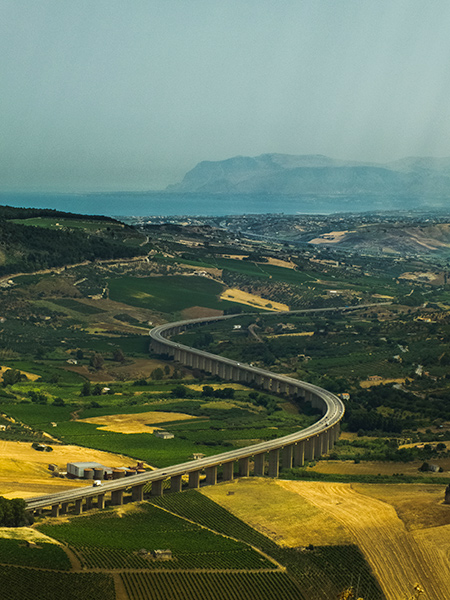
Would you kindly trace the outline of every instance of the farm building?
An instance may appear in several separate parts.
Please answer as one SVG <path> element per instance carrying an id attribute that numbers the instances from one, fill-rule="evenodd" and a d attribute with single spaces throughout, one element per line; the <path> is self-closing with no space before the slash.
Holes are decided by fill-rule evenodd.
<path id="1" fill-rule="evenodd" d="M 160 430 L 156 430 L 155 432 L 155 436 L 162 439 L 172 439 L 174 438 L 174 434 L 166 431 Z"/>
<path id="2" fill-rule="evenodd" d="M 100 471 L 101 470 L 105 473 L 112 473 L 112 469 L 104 466 L 99 463 L 95 462 L 74 462 L 72 463 L 67 463 L 67 473 L 69 477 L 81 478 L 85 478 L 85 470 L 93 474 L 96 470 Z"/>
<path id="3" fill-rule="evenodd" d="M 168 560 L 172 559 L 172 554 L 171 550 L 167 549 L 157 549 L 153 551 L 153 554 L 154 558 L 162 560 Z"/>

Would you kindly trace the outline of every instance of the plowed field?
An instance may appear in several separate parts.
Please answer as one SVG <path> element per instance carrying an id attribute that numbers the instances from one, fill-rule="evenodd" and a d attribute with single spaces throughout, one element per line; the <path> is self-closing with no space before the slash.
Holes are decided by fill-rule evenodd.
<path id="1" fill-rule="evenodd" d="M 350 484 L 315 482 L 296 482 L 280 481 L 279 485 L 298 494 L 319 508 L 325 511 L 345 526 L 361 549 L 372 568 L 388 600 L 399 600 L 409 596 L 415 583 L 419 583 L 425 590 L 427 600 L 443 600 L 448 597 L 450 586 L 450 568 L 444 552 L 440 552 L 428 535 L 408 532 L 392 506 L 354 491 Z"/>

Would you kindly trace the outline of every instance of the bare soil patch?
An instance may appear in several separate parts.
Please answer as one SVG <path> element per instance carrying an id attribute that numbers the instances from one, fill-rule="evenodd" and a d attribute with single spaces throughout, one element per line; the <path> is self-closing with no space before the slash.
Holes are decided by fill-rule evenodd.
<path id="1" fill-rule="evenodd" d="M 268 263 L 272 265 L 279 266 L 284 268 L 295 269 L 296 267 L 295 263 L 288 261 L 278 259 L 270 257 L 268 257 Z"/>
<path id="2" fill-rule="evenodd" d="M 199 318 L 213 316 L 219 316 L 223 315 L 223 311 L 215 309 L 205 307 L 197 306 L 193 306 L 182 311 L 182 316 L 187 319 L 193 318 Z"/>
<path id="3" fill-rule="evenodd" d="M 349 532 L 361 549 L 372 568 L 388 600 L 397 600 L 407 597 L 415 583 L 419 583 L 425 590 L 427 600 L 442 600 L 447 597 L 450 584 L 450 571 L 448 563 L 434 545 L 427 540 L 408 532 L 392 506 L 371 497 L 358 493 L 348 484 L 317 482 L 294 482 L 280 481 L 279 485 L 298 494 L 339 521 Z"/>
<path id="4" fill-rule="evenodd" d="M 351 538 L 346 530 L 341 524 L 306 500 L 294 493 L 279 486 L 275 480 L 251 478 L 238 480 L 229 483 L 208 487 L 201 490 L 204 494 L 283 547 L 295 547 L 312 545 L 329 545 L 351 543 Z"/>
<path id="5" fill-rule="evenodd" d="M 127 434 L 142 433 L 153 433 L 155 430 L 162 429 L 156 424 L 173 421 L 190 420 L 198 418 L 182 413 L 151 411 L 135 414 L 120 414 L 82 419 L 79 422 L 83 422 L 101 425 L 98 429 L 108 431 Z"/>
<path id="6" fill-rule="evenodd" d="M 353 232 L 347 231 L 333 231 L 326 233 L 320 235 L 320 236 L 309 241 L 309 243 L 316 244 L 333 244 L 341 242 L 345 238 L 347 234 Z"/>
<path id="7" fill-rule="evenodd" d="M 360 387 L 364 388 L 368 388 L 380 385 L 385 385 L 390 383 L 403 384 L 406 382 L 405 378 L 396 378 L 392 379 L 386 378 L 387 379 L 381 378 L 383 379 L 373 381 L 369 380 L 366 380 L 360 381 Z"/>
<path id="8" fill-rule="evenodd" d="M 64 365 L 64 370 L 72 371 L 81 375 L 90 381 L 96 383 L 101 382 L 105 383 L 116 380 L 127 380 L 134 379 L 149 378 L 152 371 L 157 368 L 164 368 L 167 363 L 154 359 L 139 358 L 141 359 L 134 359 L 132 363 L 120 364 L 121 363 L 106 362 L 103 370 L 96 371 L 90 371 L 86 365 L 75 365 L 77 366 Z"/>
<path id="9" fill-rule="evenodd" d="M 428 477 L 432 475 L 438 482 L 441 477 L 447 478 L 449 474 L 445 472 L 441 473 L 423 473 L 418 469 L 423 463 L 423 461 L 414 461 L 406 463 L 400 462 L 392 462 L 362 461 L 359 463 L 355 463 L 351 460 L 345 461 L 336 461 L 331 460 L 327 461 L 319 461 L 311 470 L 322 473 L 331 474 L 358 475 L 378 475 L 376 474 L 387 475 L 402 474 L 417 477 L 426 476 Z M 437 462 L 439 465 L 445 461 L 450 459 L 439 459 Z"/>
<path id="10" fill-rule="evenodd" d="M 30 443 L 7 441 L 0 441 L 0 495 L 8 498 L 19 497 L 26 498 L 49 493 L 54 493 L 86 485 L 86 482 L 75 480 L 53 477 L 48 469 L 50 463 L 56 464 L 60 470 L 65 470 L 68 462 L 80 462 L 87 461 L 98 462 L 107 466 L 122 466 L 130 464 L 130 458 L 121 455 L 94 450 L 71 445 L 53 445 L 53 452 L 40 452 L 32 449 Z"/>
<path id="11" fill-rule="evenodd" d="M 242 304 L 250 306 L 257 306 L 258 308 L 262 308 L 269 311 L 288 311 L 289 309 L 288 305 L 283 303 L 275 302 L 257 295 L 245 292 L 236 288 L 228 288 L 221 294 L 220 298 L 223 300 L 233 301 Z"/>

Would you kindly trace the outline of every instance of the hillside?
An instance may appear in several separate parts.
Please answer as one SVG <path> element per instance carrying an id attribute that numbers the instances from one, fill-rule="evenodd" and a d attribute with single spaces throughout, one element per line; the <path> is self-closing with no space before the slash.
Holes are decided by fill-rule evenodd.
<path id="1" fill-rule="evenodd" d="M 149 251 L 141 245 L 144 239 L 131 228 L 108 217 L 92 217 L 48 210 L 22 209 L 1 206 L 0 211 L 0 276 L 21 272 L 29 272 L 100 259 L 125 258 L 144 254 Z"/>

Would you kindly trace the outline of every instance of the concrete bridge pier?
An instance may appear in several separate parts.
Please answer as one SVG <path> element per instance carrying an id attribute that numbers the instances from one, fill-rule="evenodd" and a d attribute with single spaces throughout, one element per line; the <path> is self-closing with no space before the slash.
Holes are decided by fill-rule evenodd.
<path id="1" fill-rule="evenodd" d="M 274 449 L 269 451 L 269 477 L 276 478 L 279 476 L 279 449 Z"/>
<path id="2" fill-rule="evenodd" d="M 264 476 L 265 472 L 265 453 L 261 453 L 254 456 L 254 475 L 257 476 Z"/>
<path id="3" fill-rule="evenodd" d="M 305 455 L 305 441 L 301 441 L 296 443 L 294 447 L 293 458 L 293 466 L 296 467 L 301 467 L 304 465 Z"/>
<path id="4" fill-rule="evenodd" d="M 91 510 L 92 508 L 93 498 L 91 495 L 90 497 L 86 497 L 85 508 L 85 510 Z"/>
<path id="5" fill-rule="evenodd" d="M 285 469 L 289 469 L 292 467 L 293 457 L 293 445 L 287 445 L 289 446 L 285 446 L 282 450 L 282 468 Z"/>
<path id="6" fill-rule="evenodd" d="M 104 494 L 99 494 L 97 498 L 97 508 L 100 509 L 104 509 L 105 505 L 105 494 L 103 493 Z"/>
<path id="7" fill-rule="evenodd" d="M 66 514 L 68 509 L 68 502 L 65 502 L 61 504 L 60 510 L 60 514 Z"/>
<path id="8" fill-rule="evenodd" d="M 159 480 L 152 481 L 151 490 L 151 495 L 154 496 L 159 496 L 163 495 L 163 481 L 165 481 L 161 479 Z"/>
<path id="9" fill-rule="evenodd" d="M 223 481 L 230 481 L 234 479 L 234 461 L 230 462 L 228 462 L 223 464 Z"/>
<path id="10" fill-rule="evenodd" d="M 112 491 L 111 496 L 111 504 L 115 506 L 118 505 L 122 505 L 123 503 L 123 489 L 119 490 Z"/>
<path id="11" fill-rule="evenodd" d="M 139 484 L 141 485 L 136 485 L 132 487 L 132 501 L 135 502 L 139 502 L 143 501 L 144 497 L 144 484 Z"/>
<path id="12" fill-rule="evenodd" d="M 216 485 L 217 481 L 217 466 L 213 465 L 215 466 L 207 467 L 205 470 L 206 479 L 205 480 L 206 485 Z"/>
<path id="13" fill-rule="evenodd" d="M 335 435 L 334 438 L 335 442 L 337 442 L 339 438 L 340 432 L 340 423 L 336 423 L 336 425 L 334 427 L 334 431 Z"/>
<path id="14" fill-rule="evenodd" d="M 305 460 L 310 461 L 314 461 L 315 457 L 315 442 L 314 438 L 310 438 L 306 440 L 305 449 Z"/>
<path id="15" fill-rule="evenodd" d="M 193 471 L 189 473 L 189 477 L 188 486 L 190 489 L 194 489 L 199 488 L 200 484 L 200 471 Z"/>
<path id="16" fill-rule="evenodd" d="M 248 477 L 249 475 L 249 457 L 246 457 L 239 459 L 239 477 Z"/>
<path id="17" fill-rule="evenodd" d="M 59 503 L 57 504 L 52 505 L 51 510 L 51 516 L 54 517 L 58 517 L 60 513 L 60 507 Z"/>
<path id="18" fill-rule="evenodd" d="M 78 515 L 82 514 L 82 498 L 80 498 L 75 501 L 75 514 Z"/>
<path id="19" fill-rule="evenodd" d="M 320 457 L 322 454 L 322 441 L 321 436 L 320 434 L 315 437 L 315 455 L 316 459 L 320 458 Z"/>
<path id="20" fill-rule="evenodd" d="M 230 365 L 226 364 L 225 366 L 224 375 L 224 379 L 229 380 L 233 380 L 233 367 Z"/>
<path id="21" fill-rule="evenodd" d="M 219 373 L 219 364 L 217 361 L 213 360 L 211 360 L 210 371 L 212 375 L 218 375 Z"/>
<path id="22" fill-rule="evenodd" d="M 285 396 L 289 393 L 287 391 L 288 389 L 288 385 L 284 382 L 279 382 L 278 391 L 281 395 Z"/>
<path id="23" fill-rule="evenodd" d="M 173 492 L 180 492 L 182 489 L 182 476 L 180 475 L 176 475 L 171 477 L 170 482 L 170 491 Z"/>
<path id="24" fill-rule="evenodd" d="M 262 380 L 262 386 L 264 390 L 269 392 L 271 391 L 271 387 L 270 382 L 271 381 L 269 377 L 263 377 Z"/>

